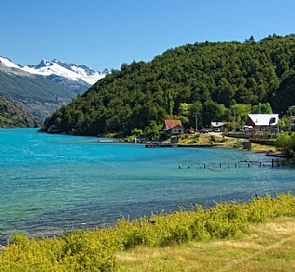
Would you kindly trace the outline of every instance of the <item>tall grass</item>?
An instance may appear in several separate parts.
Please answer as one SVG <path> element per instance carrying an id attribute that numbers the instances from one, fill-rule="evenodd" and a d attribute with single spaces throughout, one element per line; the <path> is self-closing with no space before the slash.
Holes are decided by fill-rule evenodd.
<path id="1" fill-rule="evenodd" d="M 166 214 L 154 215 L 149 218 L 145 217 L 131 221 L 124 219 L 120 220 L 114 227 L 100 228 L 92 230 L 77 230 L 59 237 L 38 239 L 29 239 L 23 235 L 17 234 L 12 237 L 10 243 L 0 254 L 0 271 L 117 271 L 121 269 L 116 265 L 115 253 L 140 245 L 155 247 L 160 247 L 184 243 L 190 241 L 206 241 L 217 238 L 222 239 L 236 236 L 247 230 L 249 224 L 263 222 L 274 217 L 285 216 L 295 216 L 295 197 L 289 193 L 272 198 L 268 196 L 254 199 L 250 202 L 245 204 L 230 203 L 224 204 L 218 204 L 213 208 L 204 210 L 198 205 L 194 211 L 179 211 L 172 214 Z"/>

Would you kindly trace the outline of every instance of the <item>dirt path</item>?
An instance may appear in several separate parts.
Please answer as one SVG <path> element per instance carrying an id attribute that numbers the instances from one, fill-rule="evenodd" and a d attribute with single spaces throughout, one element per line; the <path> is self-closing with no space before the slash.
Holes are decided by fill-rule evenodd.
<path id="1" fill-rule="evenodd" d="M 267 247 L 261 249 L 256 252 L 255 253 L 245 257 L 239 258 L 241 259 L 234 260 L 229 263 L 225 266 L 218 270 L 217 271 L 217 272 L 221 272 L 236 271 L 235 267 L 238 266 L 242 266 L 247 262 L 248 262 L 257 257 L 263 255 L 272 250 L 280 248 L 286 243 L 293 240 L 295 241 L 295 234 L 293 234 L 289 236 L 284 238 L 277 242 Z"/>

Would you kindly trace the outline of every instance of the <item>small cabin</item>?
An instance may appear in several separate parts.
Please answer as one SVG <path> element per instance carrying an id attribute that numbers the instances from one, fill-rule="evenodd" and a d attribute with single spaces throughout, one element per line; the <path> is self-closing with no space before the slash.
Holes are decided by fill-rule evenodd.
<path id="1" fill-rule="evenodd" d="M 184 133 L 184 128 L 182 124 L 181 120 L 164 120 L 163 129 L 163 133 L 170 135 L 178 135 Z"/>
<path id="2" fill-rule="evenodd" d="M 246 119 L 245 121 L 245 125 L 250 126 L 251 126 L 256 130 L 269 130 L 274 127 L 278 125 L 279 119 L 279 114 L 249 114 Z"/>
<path id="3" fill-rule="evenodd" d="M 225 122 L 211 122 L 211 127 L 213 131 L 217 131 L 226 132 L 227 128 L 227 123 Z"/>

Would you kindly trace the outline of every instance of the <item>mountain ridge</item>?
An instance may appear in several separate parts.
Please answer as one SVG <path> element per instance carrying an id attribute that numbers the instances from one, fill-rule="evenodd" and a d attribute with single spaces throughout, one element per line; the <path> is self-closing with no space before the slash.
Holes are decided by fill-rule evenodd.
<path id="1" fill-rule="evenodd" d="M 56 59 L 52 60 L 43 60 L 37 65 L 29 65 L 23 66 L 15 63 L 9 58 L 0 56 L 0 94 L 8 100 L 24 109 L 30 114 L 40 121 L 42 121 L 60 107 L 68 103 L 78 95 L 83 94 L 86 90 L 90 88 L 93 83 L 109 74 L 107 70 L 103 73 L 97 72 L 85 65 L 79 65 L 63 63 Z"/>
<path id="2" fill-rule="evenodd" d="M 22 70 L 29 73 L 34 74 L 40 75 L 46 77 L 54 75 L 66 78 L 70 80 L 81 80 L 91 85 L 93 85 L 97 81 L 103 78 L 104 76 L 110 72 L 106 69 L 102 72 L 96 71 L 89 67 L 85 65 L 77 65 L 73 63 L 68 63 L 62 62 L 56 59 L 49 60 L 45 59 L 41 60 L 39 64 L 35 65 L 20 65 L 13 62 L 10 58 L 4 57 L 0 55 L 0 63 L 8 67 Z"/>
<path id="3" fill-rule="evenodd" d="M 12 67 L 7 67 L 0 64 L 0 95 L 14 104 L 22 108 L 37 119 L 41 121 L 51 114 L 61 106 L 68 103 L 77 96 L 77 93 L 59 84 L 38 75 L 34 75 Z"/>
<path id="4" fill-rule="evenodd" d="M 25 127 L 34 127 L 38 124 L 37 123 L 29 114 L 19 107 L 18 107 L 7 100 L 0 96 L 0 127 L 2 128 Z"/>

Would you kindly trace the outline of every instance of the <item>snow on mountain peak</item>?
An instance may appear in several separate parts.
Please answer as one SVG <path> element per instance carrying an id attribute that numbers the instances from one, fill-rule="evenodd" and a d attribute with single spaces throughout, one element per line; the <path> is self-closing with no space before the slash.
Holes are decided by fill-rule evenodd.
<path id="1" fill-rule="evenodd" d="M 40 64 L 38 65 L 48 66 L 52 64 L 52 61 L 44 59 L 40 62 Z"/>
<path id="2" fill-rule="evenodd" d="M 98 72 L 90 68 L 85 65 L 79 65 L 73 64 L 63 63 L 56 59 L 49 60 L 45 59 L 41 60 L 41 62 L 37 65 L 27 65 L 23 66 L 15 64 L 9 59 L 4 57 L 0 57 L 0 63 L 8 67 L 12 68 L 16 68 L 32 74 L 41 75 L 46 77 L 51 76 L 57 76 L 66 78 L 70 80 L 77 81 L 81 80 L 88 83 L 88 84 L 93 85 L 97 81 L 105 77 L 107 73 L 103 72 Z"/>
<path id="3" fill-rule="evenodd" d="M 86 82 L 92 86 L 96 81 L 105 77 L 106 73 L 97 72 L 90 68 L 84 65 L 77 65 L 73 64 L 63 63 L 56 59 L 52 60 L 42 60 L 37 66 L 31 65 L 22 67 L 22 69 L 30 73 L 37 74 L 45 76 L 57 75 L 58 76 L 64 77 L 68 79 L 78 81 L 76 80 L 81 80 Z"/>
<path id="4" fill-rule="evenodd" d="M 0 63 L 8 67 L 13 68 L 17 68 L 19 69 L 20 67 L 12 62 L 9 58 L 4 57 L 0 56 Z"/>

